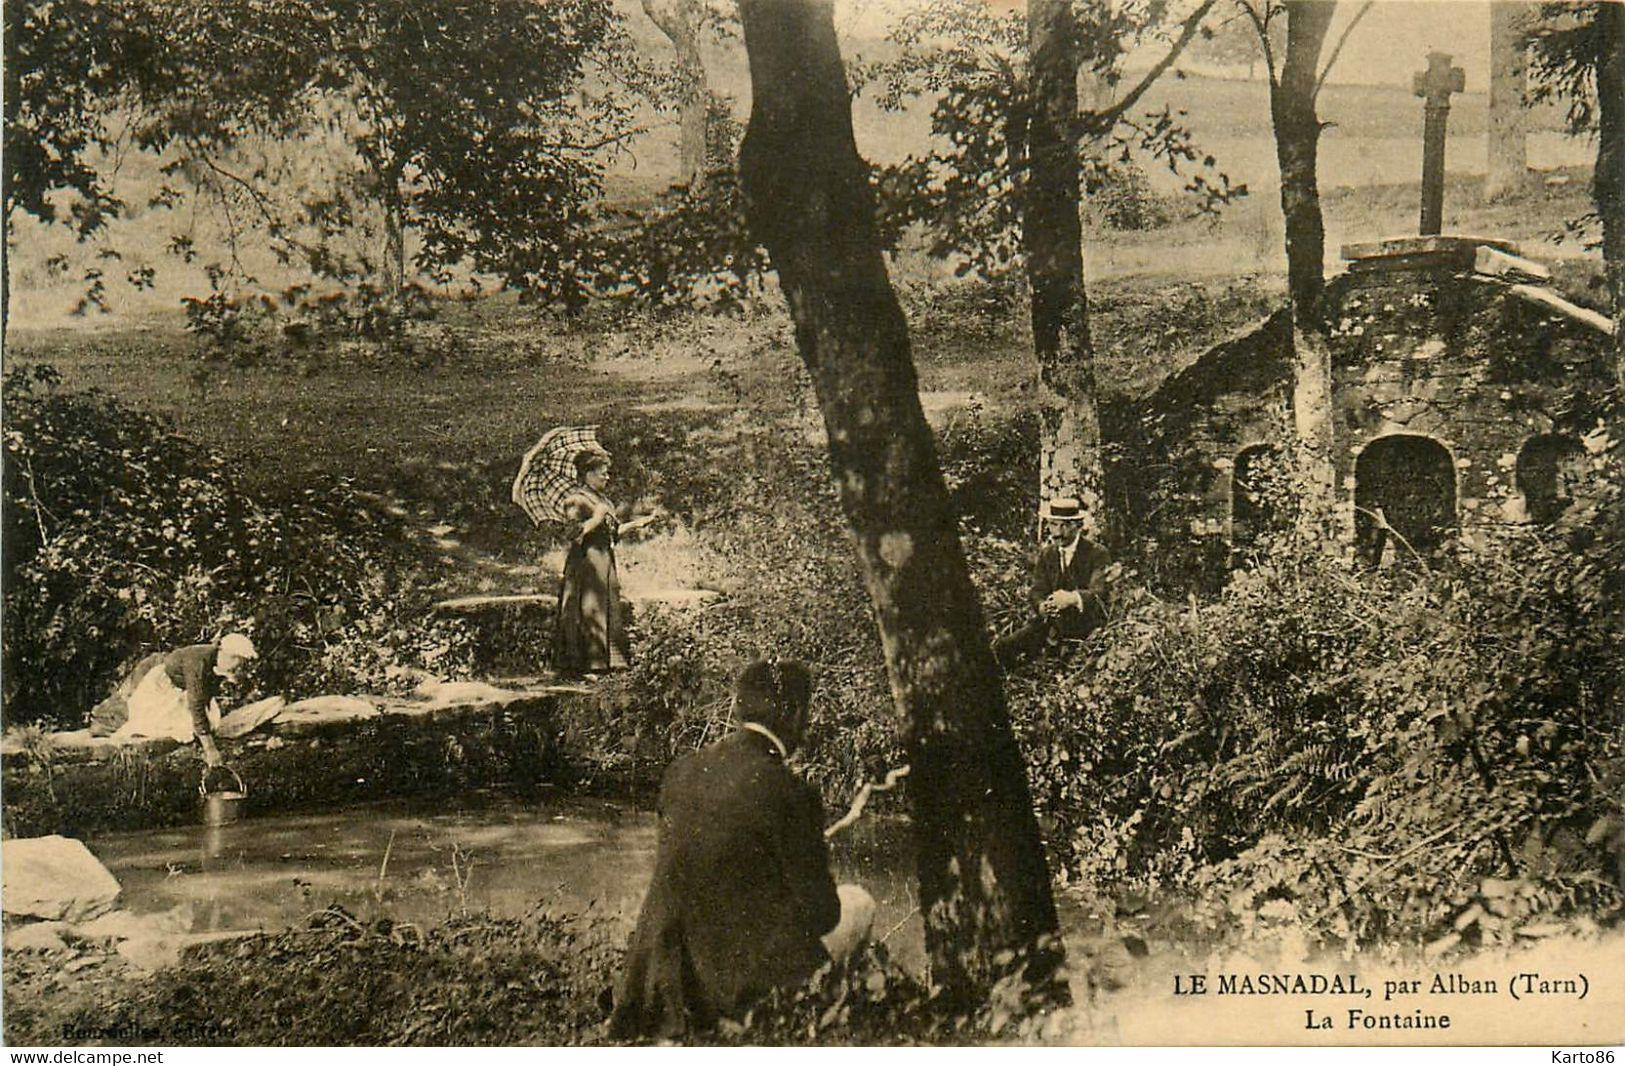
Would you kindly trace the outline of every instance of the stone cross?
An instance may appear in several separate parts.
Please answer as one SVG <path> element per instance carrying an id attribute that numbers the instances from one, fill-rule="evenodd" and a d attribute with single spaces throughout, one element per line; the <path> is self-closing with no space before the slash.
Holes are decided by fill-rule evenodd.
<path id="1" fill-rule="evenodd" d="M 1413 95 L 1423 97 L 1425 118 L 1420 227 L 1420 235 L 1436 235 L 1441 232 L 1446 132 L 1451 93 L 1462 92 L 1465 87 L 1464 70 L 1451 66 L 1452 56 L 1438 52 L 1428 54 L 1428 69 L 1413 76 Z"/>

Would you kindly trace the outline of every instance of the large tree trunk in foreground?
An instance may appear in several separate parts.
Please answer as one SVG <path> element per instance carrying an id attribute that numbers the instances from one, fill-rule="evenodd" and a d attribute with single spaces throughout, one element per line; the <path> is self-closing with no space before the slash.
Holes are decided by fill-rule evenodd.
<path id="1" fill-rule="evenodd" d="M 709 90 L 699 44 L 700 17 L 696 0 L 642 0 L 643 10 L 668 38 L 676 49 L 678 66 L 683 82 L 680 92 L 679 115 L 679 164 L 682 181 L 697 190 L 704 182 L 706 159 L 706 130 Z"/>
<path id="2" fill-rule="evenodd" d="M 1600 56 L 1597 74 L 1598 102 L 1598 153 L 1593 180 L 1593 191 L 1602 225 L 1604 265 L 1611 295 L 1614 324 L 1616 377 L 1625 386 L 1625 3 L 1601 3 L 1597 12 Z"/>
<path id="3" fill-rule="evenodd" d="M 1492 0 L 1489 8 L 1491 17 L 1487 160 L 1484 196 L 1493 200 L 1521 191 L 1527 180 L 1526 98 L 1527 68 L 1524 36 L 1531 5 L 1521 0 Z"/>
<path id="4" fill-rule="evenodd" d="M 1041 429 L 1041 497 L 1077 496 L 1091 525 L 1097 528 L 1102 518 L 1102 469 L 1095 372 L 1083 265 L 1078 120 L 1078 56 L 1071 0 L 1029 0 L 1028 35 L 1032 114 L 1028 132 L 1030 170 L 1024 198 L 1023 241 L 1031 293 L 1031 317 L 1038 370 Z"/>
<path id="5" fill-rule="evenodd" d="M 906 326 L 886 271 L 874 223 L 874 199 L 853 138 L 848 92 L 833 26 L 832 0 L 740 0 L 752 81 L 752 113 L 739 164 L 753 230 L 771 255 L 796 328 L 798 347 L 811 376 L 827 428 L 832 470 L 876 615 L 912 771 L 909 784 L 916 838 L 920 902 L 934 980 L 961 1002 L 970 1002 L 1013 968 L 1000 953 L 1014 952 L 1026 960 L 1027 975 L 1047 985 L 1060 958 L 1050 881 L 1021 757 L 1011 731 L 1004 695 L 917 389 Z"/>
<path id="6" fill-rule="evenodd" d="M 5 339 L 9 331 L 10 292 L 10 277 L 12 261 L 11 247 L 9 245 L 3 249 L 3 262 L 0 262 L 0 351 L 4 350 Z M 9 211 L 7 211 L 4 226 L 4 231 L 0 233 L 0 240 L 8 241 L 11 232 Z"/>
<path id="7" fill-rule="evenodd" d="M 1318 143 L 1322 128 L 1316 108 L 1319 57 L 1336 7 L 1335 0 L 1288 0 L 1286 55 L 1278 78 L 1272 78 L 1270 100 L 1281 182 L 1280 194 L 1285 226 L 1289 297 L 1293 316 L 1294 362 L 1293 412 L 1302 467 L 1309 480 L 1303 513 L 1312 525 L 1324 519 L 1333 504 L 1333 432 L 1330 358 L 1324 335 L 1321 304 L 1324 285 L 1324 230 L 1318 191 Z"/>

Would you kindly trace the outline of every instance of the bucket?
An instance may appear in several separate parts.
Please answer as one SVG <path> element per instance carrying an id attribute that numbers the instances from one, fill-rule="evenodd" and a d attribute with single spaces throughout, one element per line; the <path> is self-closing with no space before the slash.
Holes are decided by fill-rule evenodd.
<path id="1" fill-rule="evenodd" d="M 249 792 L 240 775 L 232 768 L 226 767 L 236 781 L 236 790 L 208 790 L 208 767 L 204 772 L 199 788 L 203 809 L 203 821 L 205 825 L 214 826 L 229 824 L 239 820 Z"/>

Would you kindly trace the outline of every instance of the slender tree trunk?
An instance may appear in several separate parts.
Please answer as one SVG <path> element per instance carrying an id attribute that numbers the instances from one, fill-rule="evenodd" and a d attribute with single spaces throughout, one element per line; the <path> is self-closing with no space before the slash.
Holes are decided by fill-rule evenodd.
<path id="1" fill-rule="evenodd" d="M 1270 100 L 1281 182 L 1280 194 L 1285 226 L 1289 297 L 1293 313 L 1294 369 L 1293 411 L 1301 463 L 1309 481 L 1303 514 L 1311 523 L 1321 523 L 1330 512 L 1334 498 L 1333 433 L 1330 355 L 1324 338 L 1321 304 L 1324 285 L 1324 231 L 1317 182 L 1318 143 L 1322 128 L 1316 108 L 1319 57 L 1336 7 L 1335 0 L 1286 0 L 1287 34 L 1285 58 L 1278 78 L 1272 78 Z"/>
<path id="2" fill-rule="evenodd" d="M 1527 68 L 1524 34 L 1530 5 L 1520 0 L 1492 0 L 1490 7 L 1491 24 L 1487 159 L 1485 197 L 1493 200 L 1517 193 L 1525 184 L 1527 176 L 1526 104 Z"/>
<path id="3" fill-rule="evenodd" d="M 700 16 L 695 0 L 642 0 L 643 10 L 676 48 L 678 65 L 683 81 L 679 109 L 679 162 L 682 180 L 697 191 L 705 180 L 707 119 L 709 89 L 699 44 Z"/>
<path id="4" fill-rule="evenodd" d="M 405 250 L 403 218 L 403 208 L 397 199 L 386 195 L 383 221 L 385 243 L 382 275 L 383 289 L 387 299 L 393 302 L 399 299 L 406 279 Z"/>
<path id="5" fill-rule="evenodd" d="M 1598 152 L 1593 181 L 1593 191 L 1603 229 L 1603 257 L 1612 303 L 1615 342 L 1616 376 L 1625 386 L 1625 3 L 1599 3 L 1600 60 L 1597 72 L 1598 103 Z"/>
<path id="6" fill-rule="evenodd" d="M 826 423 L 833 474 L 874 608 L 912 772 L 909 785 L 916 839 L 920 901 L 933 977 L 957 1002 L 972 1002 L 1017 965 L 1057 999 L 1065 988 L 1052 980 L 1061 957 L 1049 877 L 1020 752 L 1012 734 L 1004 695 L 919 396 L 905 322 L 888 278 L 875 228 L 873 196 L 853 138 L 849 97 L 833 23 L 833 0 L 740 0 L 752 85 L 752 112 L 739 163 L 752 229 L 771 254 Z"/>
<path id="7" fill-rule="evenodd" d="M 1091 524 L 1097 527 L 1102 519 L 1102 470 L 1095 374 L 1083 264 L 1078 123 L 1078 54 L 1071 0 L 1029 0 L 1028 31 L 1031 113 L 1028 135 L 1030 170 L 1023 200 L 1023 241 L 1031 295 L 1031 317 L 1038 371 L 1041 429 L 1040 497 L 1076 496 Z"/>
<path id="8" fill-rule="evenodd" d="M 373 183 L 373 193 L 382 216 L 383 244 L 377 276 L 385 300 L 393 306 L 402 300 L 402 289 L 406 281 L 405 225 L 405 204 L 402 198 L 403 168 L 389 156 L 365 149 L 361 154 L 368 167 Z"/>

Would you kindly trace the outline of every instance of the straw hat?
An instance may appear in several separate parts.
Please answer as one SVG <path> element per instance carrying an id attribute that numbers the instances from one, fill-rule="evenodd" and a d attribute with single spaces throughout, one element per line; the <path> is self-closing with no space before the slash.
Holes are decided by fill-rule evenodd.
<path id="1" fill-rule="evenodd" d="M 1083 521 L 1085 516 L 1079 500 L 1072 497 L 1057 497 L 1047 501 L 1042 510 L 1042 517 L 1047 520 L 1058 521 Z"/>

